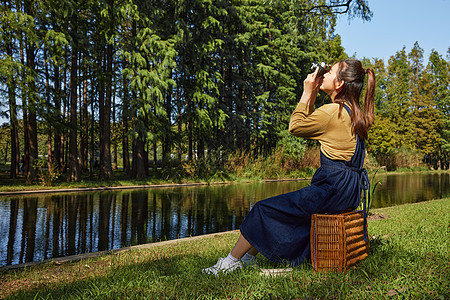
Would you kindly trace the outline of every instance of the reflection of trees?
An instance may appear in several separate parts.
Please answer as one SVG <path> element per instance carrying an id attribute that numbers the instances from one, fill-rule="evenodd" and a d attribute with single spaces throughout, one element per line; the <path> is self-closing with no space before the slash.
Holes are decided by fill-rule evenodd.
<path id="1" fill-rule="evenodd" d="M 450 174 L 446 173 L 442 174 L 413 174 L 392 175 L 388 175 L 382 178 L 382 183 L 378 185 L 375 191 L 372 203 L 372 208 L 386 207 L 409 203 L 415 203 L 423 201 L 450 196 L 449 181 Z"/>
<path id="2" fill-rule="evenodd" d="M 60 248 L 58 243 L 61 239 L 61 244 L 62 242 L 60 235 L 61 229 L 63 226 L 64 213 L 61 198 L 60 196 L 53 196 L 52 199 L 52 204 L 54 205 L 53 212 L 54 212 L 52 217 L 53 221 L 52 223 L 53 227 L 52 240 L 52 257 L 58 257 L 60 252 L 59 251 Z M 62 233 L 61 236 L 62 238 Z"/>
<path id="3" fill-rule="evenodd" d="M 77 221 L 78 211 L 80 200 L 78 200 L 76 194 L 70 194 L 65 196 L 64 195 L 64 200 L 66 208 L 66 212 L 65 214 L 67 219 L 66 224 L 67 232 L 65 238 L 67 246 L 64 250 L 65 255 L 72 255 L 76 254 L 76 235 Z"/>
<path id="4" fill-rule="evenodd" d="M 98 251 L 107 250 L 108 248 L 110 232 L 109 233 L 110 226 L 111 208 L 112 196 L 112 192 L 106 192 L 99 201 L 99 205 L 98 228 Z"/>
<path id="5" fill-rule="evenodd" d="M 131 204 L 131 244 L 141 244 L 147 242 L 146 230 L 148 218 L 148 192 L 138 191 L 140 192 L 132 193 L 131 198 L 132 199 Z"/>
<path id="6" fill-rule="evenodd" d="M 87 241 L 88 237 L 87 233 L 88 227 L 89 210 L 88 209 L 88 195 L 86 194 L 80 194 L 82 195 L 78 195 L 79 208 L 78 225 L 78 238 L 77 245 L 78 243 L 77 249 L 78 247 L 77 253 L 83 253 L 87 252 Z"/>
<path id="7" fill-rule="evenodd" d="M 151 205 L 152 209 L 152 215 L 151 213 L 152 223 L 152 232 L 151 237 L 153 238 L 150 240 L 154 242 L 156 240 L 157 224 L 157 200 L 156 193 L 151 193 L 151 197 L 152 201 Z"/>
<path id="8" fill-rule="evenodd" d="M 7 255 L 6 263 L 9 265 L 12 263 L 14 252 L 15 237 L 17 228 L 18 215 L 19 207 L 19 200 L 17 199 L 11 199 L 10 202 L 10 224 L 8 236 Z"/>
<path id="9" fill-rule="evenodd" d="M 37 209 L 37 198 L 24 199 L 23 219 L 22 234 L 22 249 L 26 249 L 21 252 L 19 262 L 30 262 L 34 260 L 35 244 L 36 240 L 35 237 L 36 231 Z M 25 252 L 25 260 L 22 259 Z"/>
<path id="10" fill-rule="evenodd" d="M 112 217 L 111 224 L 112 222 L 111 231 L 111 243 L 108 249 L 112 249 L 114 246 L 114 242 L 116 238 L 115 230 L 116 218 L 116 205 L 117 193 L 111 193 L 112 197 L 112 209 L 111 213 Z"/>
<path id="11" fill-rule="evenodd" d="M 48 253 L 50 244 L 49 244 L 51 239 L 50 236 L 51 220 L 52 216 L 52 212 L 51 201 L 47 196 L 44 200 L 45 205 L 46 209 L 45 229 L 44 235 L 45 239 L 44 250 L 44 259 L 48 259 Z"/>
<path id="12" fill-rule="evenodd" d="M 127 241 L 127 237 L 128 219 L 128 211 L 129 199 L 130 195 L 128 192 L 122 194 L 121 216 L 120 224 L 121 232 L 121 246 L 124 247 L 129 245 Z"/>
<path id="13" fill-rule="evenodd" d="M 167 240 L 170 239 L 171 235 L 170 236 L 171 228 L 170 224 L 171 212 L 171 203 L 170 199 L 165 192 L 158 193 L 158 194 L 161 201 L 159 202 L 161 206 L 160 205 L 161 217 L 161 231 L 159 237 L 159 239 Z"/>

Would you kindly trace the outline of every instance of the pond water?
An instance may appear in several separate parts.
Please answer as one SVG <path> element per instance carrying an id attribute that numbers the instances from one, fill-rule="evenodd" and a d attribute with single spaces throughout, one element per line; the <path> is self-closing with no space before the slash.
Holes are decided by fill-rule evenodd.
<path id="1" fill-rule="evenodd" d="M 297 190 L 308 185 L 309 181 L 282 181 L 247 184 L 238 184 L 129 190 L 109 192 L 97 192 L 54 194 L 42 194 L 38 196 L 0 197 L 0 267 L 64 256 L 112 249 L 153 242 L 226 231 L 237 229 L 251 208 L 257 201 L 273 196 Z M 380 182 L 375 189 L 371 208 L 377 208 L 437 199 L 450 196 L 450 173 L 419 173 L 412 174 L 380 176 L 375 180 Z"/>

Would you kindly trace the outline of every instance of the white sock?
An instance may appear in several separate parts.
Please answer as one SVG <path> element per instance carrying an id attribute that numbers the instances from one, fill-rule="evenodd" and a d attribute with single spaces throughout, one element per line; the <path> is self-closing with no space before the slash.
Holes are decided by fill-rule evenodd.
<path id="1" fill-rule="evenodd" d="M 231 251 L 225 259 L 227 261 L 231 263 L 235 263 L 235 262 L 239 261 L 239 259 L 234 257 L 234 256 L 231 255 Z"/>
<path id="2" fill-rule="evenodd" d="M 241 259 L 242 262 L 253 262 L 256 258 L 256 256 L 254 256 L 248 253 L 246 253 Z"/>

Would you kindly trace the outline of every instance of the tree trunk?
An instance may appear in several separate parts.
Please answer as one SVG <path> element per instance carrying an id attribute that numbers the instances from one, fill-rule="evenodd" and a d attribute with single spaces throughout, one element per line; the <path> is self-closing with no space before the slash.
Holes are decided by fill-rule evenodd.
<path id="1" fill-rule="evenodd" d="M 27 179 L 28 176 L 29 170 L 29 162 L 30 152 L 28 132 L 29 129 L 28 124 L 28 114 L 27 103 L 26 98 L 24 90 L 22 94 L 23 96 L 22 100 L 23 110 L 23 114 L 24 146 L 24 152 L 21 160 L 22 162 L 22 171 L 24 175 Z"/>
<path id="2" fill-rule="evenodd" d="M 179 136 L 178 146 L 178 150 L 177 152 L 178 156 L 179 164 L 182 164 L 183 157 L 182 156 L 182 135 L 182 127 L 181 114 L 179 111 L 177 118 L 178 138 Z"/>
<path id="3" fill-rule="evenodd" d="M 35 181 L 37 176 L 36 169 L 34 165 L 36 160 L 38 156 L 37 133 L 36 106 L 35 99 L 33 99 L 36 93 L 32 92 L 30 101 L 28 101 L 28 116 L 27 131 L 29 143 L 29 155 L 28 164 L 27 183 L 31 183 Z"/>
<path id="4" fill-rule="evenodd" d="M 34 74 L 36 74 L 35 65 L 35 47 L 32 41 L 29 41 L 25 36 L 26 62 L 28 72 L 26 73 L 28 85 L 27 96 L 28 101 L 27 106 L 28 113 L 27 132 L 25 139 L 29 140 L 28 149 L 28 159 L 26 158 L 28 169 L 26 175 L 26 179 L 27 183 L 35 182 L 37 175 L 34 165 L 38 155 L 37 130 L 36 91 L 35 80 L 33 80 Z M 34 10 L 32 1 L 24 1 L 24 7 L 25 13 L 31 16 L 34 16 Z"/>
<path id="5" fill-rule="evenodd" d="M 82 129 L 81 134 L 80 150 L 81 166 L 81 172 L 87 171 L 88 167 L 88 99 L 87 90 L 88 88 L 87 79 L 83 79 L 83 99 L 81 109 L 81 114 L 82 118 L 81 125 Z M 84 59 L 84 72 L 88 73 L 86 66 L 86 59 Z"/>
<path id="6" fill-rule="evenodd" d="M 191 161 L 193 160 L 193 141 L 191 124 L 188 120 L 187 126 L 188 134 L 188 160 Z"/>
<path id="7" fill-rule="evenodd" d="M 52 153 L 52 145 L 51 143 L 52 137 L 51 133 L 48 133 L 47 138 L 47 153 L 48 159 L 47 164 L 48 172 L 51 174 L 53 171 L 54 164 L 53 163 L 54 159 Z"/>
<path id="8" fill-rule="evenodd" d="M 59 66 L 54 65 L 54 92 L 55 96 L 54 97 L 55 112 L 57 116 L 57 120 L 61 123 L 61 90 L 60 73 Z M 54 161 L 59 171 L 62 167 L 61 155 L 62 151 L 61 140 L 61 135 L 59 130 L 55 130 L 53 138 L 54 140 L 54 151 L 53 158 L 54 156 Z"/>
<path id="9" fill-rule="evenodd" d="M 101 107 L 102 112 L 100 114 L 101 118 L 100 127 L 100 174 L 99 176 L 101 180 L 113 178 L 111 162 L 111 110 L 112 88 L 113 83 L 112 79 L 113 49 L 113 45 L 109 43 L 106 47 L 106 61 L 105 66 L 106 70 L 105 77 L 105 96 L 103 105 Z M 109 15 L 110 19 L 109 26 L 112 28 L 114 24 L 113 17 L 113 5 L 114 1 L 109 0 L 108 3 Z"/>
<path id="10" fill-rule="evenodd" d="M 77 118 L 77 87 L 78 57 L 78 50 L 76 36 L 77 32 L 76 23 L 76 16 L 74 16 L 73 27 L 74 25 L 72 39 L 73 39 L 71 59 L 71 66 L 70 91 L 70 125 L 69 148 L 69 172 L 68 181 L 79 181 L 80 179 L 79 172 L 78 153 L 78 149 Z"/>
<path id="11" fill-rule="evenodd" d="M 19 175 L 20 169 L 20 146 L 18 132 L 18 125 L 16 108 L 15 97 L 14 93 L 14 99 L 10 98 L 10 110 L 11 132 L 11 161 L 10 178 L 15 178 Z"/>
<path id="12" fill-rule="evenodd" d="M 172 104 L 172 93 L 170 87 L 167 91 L 167 94 L 165 98 L 165 109 L 167 117 L 166 118 L 165 122 L 166 122 L 164 134 L 162 141 L 162 166 L 165 167 L 168 165 L 170 152 L 171 152 L 171 146 L 170 142 L 171 132 L 171 126 Z M 170 73 L 169 77 L 172 77 L 172 71 L 170 71 Z"/>
<path id="13" fill-rule="evenodd" d="M 7 79 L 7 87 L 9 103 L 9 114 L 11 125 L 11 130 L 10 134 L 11 142 L 11 159 L 10 178 L 15 178 L 19 175 L 20 153 L 20 149 L 18 133 L 17 107 L 15 94 L 16 90 L 16 82 L 14 78 L 12 71 L 11 74 Z M 12 39 L 9 37 L 7 40 L 6 51 L 8 56 L 12 57 L 13 53 L 12 44 Z"/>
<path id="14" fill-rule="evenodd" d="M 204 157 L 204 149 L 205 151 L 204 144 L 204 140 L 202 136 L 202 134 L 200 134 L 200 129 L 197 129 L 197 155 L 198 159 L 203 159 Z"/>
<path id="15" fill-rule="evenodd" d="M 128 81 L 125 75 L 123 77 L 123 97 L 122 102 L 123 100 L 122 107 L 122 140 L 123 162 L 123 169 L 126 174 L 130 176 L 130 165 L 129 152 L 128 129 L 128 115 L 129 111 L 128 90 Z"/>
<path id="16" fill-rule="evenodd" d="M 134 178 L 139 179 L 145 178 L 146 174 L 145 165 L 146 167 L 147 163 L 145 163 L 146 155 L 145 147 L 145 143 L 141 137 L 137 137 L 135 151 L 132 153 L 136 152 L 135 158 L 133 161 L 133 163 L 135 167 L 136 172 Z"/>
<path id="17" fill-rule="evenodd" d="M 112 76 L 111 71 L 112 73 L 111 63 L 112 65 L 112 46 L 108 44 L 106 54 L 107 59 L 106 64 L 106 86 L 104 83 L 106 93 L 105 97 L 98 98 L 104 101 L 101 101 L 99 106 L 100 110 L 100 173 L 99 177 L 103 180 L 112 178 L 111 155 L 110 125 L 111 109 L 111 94 L 112 82 L 111 80 Z M 101 92 L 103 96 L 103 91 L 101 91 Z"/>
<path id="18" fill-rule="evenodd" d="M 66 173 L 67 169 L 67 165 L 68 161 L 67 156 L 67 140 L 66 136 L 67 134 L 67 130 L 68 129 L 64 128 L 61 133 L 60 138 L 61 152 L 60 157 L 61 171 Z M 66 66 L 63 70 L 63 89 L 61 93 L 62 97 L 61 99 L 62 109 L 62 118 L 63 122 L 67 122 L 67 108 L 68 106 L 67 101 L 68 97 L 67 88 L 67 68 Z"/>
<path id="19" fill-rule="evenodd" d="M 113 134 L 112 138 L 113 144 L 113 163 L 112 168 L 113 170 L 117 170 L 118 166 L 117 157 L 118 157 L 117 152 L 117 139 L 116 120 L 116 112 L 115 97 L 115 93 L 114 91 L 112 98 L 112 105 L 113 113 L 112 111 L 113 127 Z"/>
<path id="20" fill-rule="evenodd" d="M 90 138 L 90 155 L 89 172 L 89 176 L 92 177 L 94 176 L 94 168 L 96 159 L 95 158 L 94 139 L 94 128 L 95 124 L 94 107 L 94 102 L 95 101 L 91 100 L 91 115 Z"/>
<path id="21" fill-rule="evenodd" d="M 157 167 L 157 142 L 155 141 L 152 143 L 153 147 L 153 167 L 156 171 Z"/>
<path id="22" fill-rule="evenodd" d="M 52 126 L 52 122 L 50 121 L 51 117 L 51 113 L 50 111 L 46 113 L 47 115 L 46 125 L 47 129 L 46 128 L 47 134 L 47 168 L 49 173 L 51 174 L 53 170 L 52 171 L 53 165 L 53 157 L 51 148 Z M 47 49 L 44 49 L 44 57 L 45 65 L 44 63 L 45 75 L 45 102 L 47 107 L 51 107 L 50 98 L 51 100 L 50 93 L 50 80 L 48 56 Z"/>

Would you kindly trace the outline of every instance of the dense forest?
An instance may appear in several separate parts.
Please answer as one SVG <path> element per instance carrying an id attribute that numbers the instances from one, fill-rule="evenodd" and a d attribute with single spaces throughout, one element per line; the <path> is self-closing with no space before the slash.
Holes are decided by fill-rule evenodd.
<path id="1" fill-rule="evenodd" d="M 34 182 L 41 167 L 56 175 L 64 174 L 68 181 L 79 181 L 83 175 L 98 176 L 100 180 L 113 178 L 114 170 L 120 167 L 130 178 L 145 178 L 152 166 L 170 169 L 186 166 L 185 162 L 211 160 L 217 164 L 223 164 L 229 154 L 240 153 L 256 158 L 270 155 L 282 146 L 286 154 L 297 158 L 303 155 L 305 147 L 314 147 L 312 143 L 289 137 L 286 132 L 290 116 L 302 92 L 302 82 L 314 61 L 334 62 L 348 57 L 334 28 L 338 15 L 370 21 L 372 14 L 366 0 L 96 0 L 42 0 L 4 1 L 0 5 L 0 109 L 3 117 L 10 121 L 0 126 L 0 163 L 10 163 L 10 177 L 15 178 L 24 174 L 28 182 Z M 425 66 L 423 50 L 417 42 L 409 52 L 404 48 L 392 55 L 388 62 L 375 58 L 363 59 L 365 66 L 374 68 L 377 76 L 376 107 L 376 122 L 369 135 L 368 152 L 378 164 L 393 169 L 399 166 L 399 158 L 419 161 L 435 168 L 448 169 L 450 146 L 450 120 L 449 51 L 446 59 L 436 51 L 432 51 Z M 316 106 L 322 105 L 327 98 L 320 94 Z"/>

